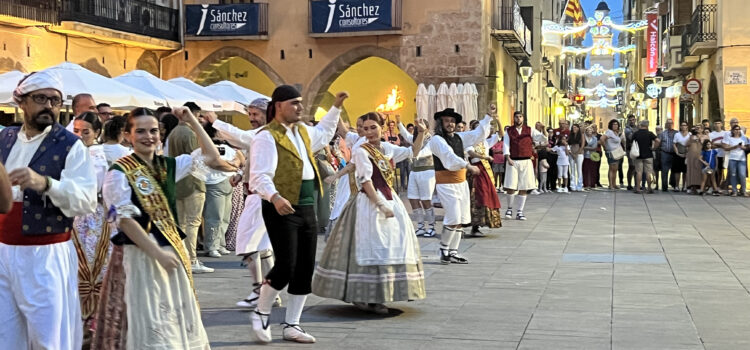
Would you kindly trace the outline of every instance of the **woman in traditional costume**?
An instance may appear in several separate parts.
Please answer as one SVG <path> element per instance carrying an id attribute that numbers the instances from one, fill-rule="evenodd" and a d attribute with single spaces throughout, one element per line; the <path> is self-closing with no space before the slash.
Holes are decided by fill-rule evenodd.
<path id="1" fill-rule="evenodd" d="M 393 164 L 408 158 L 415 153 L 411 147 L 400 147 L 381 141 L 384 119 L 380 114 L 372 112 L 362 116 L 364 135 L 368 141 L 355 146 L 352 152 L 352 162 L 355 166 L 356 181 L 360 189 L 359 193 L 348 201 L 332 231 L 322 257 L 315 271 L 312 286 L 313 293 L 319 296 L 337 299 L 351 303 L 363 310 L 384 314 L 389 312 L 384 303 L 421 299 L 425 297 L 424 275 L 419 246 L 409 214 L 392 186 L 395 172 Z M 414 150 L 418 152 L 423 140 L 424 128 L 420 122 L 420 133 L 415 142 Z"/>
<path id="2" fill-rule="evenodd" d="M 475 145 L 465 148 L 470 158 L 470 163 L 479 169 L 479 173 L 475 175 L 469 175 L 468 180 L 470 185 L 471 201 L 471 213 L 472 229 L 470 235 L 474 237 L 482 237 L 486 235 L 478 229 L 483 226 L 490 228 L 498 228 L 502 226 L 500 212 L 501 204 L 495 188 L 494 175 L 489 162 L 494 159 L 489 155 L 489 151 L 502 137 L 502 128 L 497 124 L 498 131 L 488 139 L 482 140 Z M 479 125 L 479 121 L 474 120 L 469 123 L 472 131 Z"/>
<path id="3" fill-rule="evenodd" d="M 106 220 L 104 207 L 101 200 L 101 192 L 105 175 L 109 167 L 103 147 L 96 142 L 102 130 L 102 124 L 98 116 L 91 112 L 85 112 L 74 118 L 74 133 L 80 137 L 84 145 L 88 148 L 94 167 L 98 193 L 98 204 L 94 213 L 75 217 L 74 222 L 74 228 L 77 234 L 72 235 L 78 258 L 78 285 L 84 334 L 84 344 L 88 344 L 91 335 L 93 320 L 99 300 L 99 293 L 102 281 L 106 271 L 107 262 L 111 248 L 109 243 L 110 233 L 110 227 Z"/>
<path id="4" fill-rule="evenodd" d="M 97 319 L 97 326 L 92 348 L 103 349 L 209 349 L 209 343 L 202 322 L 195 295 L 189 260 L 183 242 L 185 235 L 176 226 L 175 183 L 190 173 L 193 161 L 191 155 L 182 155 L 174 158 L 155 155 L 160 142 L 158 119 L 146 108 L 137 108 L 131 112 L 126 124 L 125 136 L 133 146 L 134 153 L 118 160 L 107 174 L 103 188 L 104 201 L 120 232 L 112 238 L 114 246 L 103 288 Z M 181 107 L 174 110 L 177 116 L 191 126 L 196 135 L 207 165 L 217 170 L 232 171 L 238 170 L 220 159 L 219 152 L 194 115 L 186 108 Z"/>

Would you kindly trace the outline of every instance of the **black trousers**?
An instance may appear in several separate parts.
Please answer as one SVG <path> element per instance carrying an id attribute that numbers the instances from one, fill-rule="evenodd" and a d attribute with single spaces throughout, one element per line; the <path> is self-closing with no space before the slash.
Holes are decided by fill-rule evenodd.
<path id="1" fill-rule="evenodd" d="M 271 287 L 277 290 L 281 290 L 288 285 L 288 293 L 295 295 L 305 295 L 311 293 L 311 283 L 314 270 L 317 240 L 317 221 L 314 206 L 294 206 L 295 213 L 284 216 L 279 215 L 273 204 L 264 200 L 262 204 L 262 212 L 270 241 L 274 250 L 275 264 L 266 277 L 270 282 Z"/>

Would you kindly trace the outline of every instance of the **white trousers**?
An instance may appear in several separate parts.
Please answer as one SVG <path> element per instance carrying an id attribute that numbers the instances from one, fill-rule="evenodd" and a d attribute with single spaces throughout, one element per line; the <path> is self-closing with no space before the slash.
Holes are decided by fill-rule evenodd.
<path id="1" fill-rule="evenodd" d="M 82 325 L 77 277 L 78 267 L 77 255 L 72 240 L 56 244 L 36 246 L 20 246 L 0 244 L 0 349 L 47 349 L 80 350 L 82 345 Z"/>
<path id="2" fill-rule="evenodd" d="M 444 216 L 443 225 L 454 225 L 467 224 L 471 223 L 471 212 L 470 193 L 468 183 L 466 181 L 456 184 L 436 184 L 436 191 L 444 209 Z"/>
<path id="3" fill-rule="evenodd" d="M 569 158 L 570 168 L 570 181 L 569 185 L 571 188 L 582 189 L 583 185 L 582 178 L 583 178 L 582 171 L 583 158 L 583 154 L 574 155 L 570 154 L 568 158 Z"/>

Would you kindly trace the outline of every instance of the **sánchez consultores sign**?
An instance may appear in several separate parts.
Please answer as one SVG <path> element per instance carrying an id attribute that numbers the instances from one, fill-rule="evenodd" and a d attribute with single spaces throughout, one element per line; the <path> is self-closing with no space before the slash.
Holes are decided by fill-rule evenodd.
<path id="1" fill-rule="evenodd" d="M 191 5 L 186 5 L 186 35 L 193 36 L 239 36 L 258 35 L 259 4 L 255 3 L 249 3 L 247 4 L 215 5 L 211 4 Z"/>
<path id="2" fill-rule="evenodd" d="M 393 0 L 314 0 L 310 2 L 311 30 L 312 33 L 337 33 L 348 32 L 393 30 L 391 5 Z"/>

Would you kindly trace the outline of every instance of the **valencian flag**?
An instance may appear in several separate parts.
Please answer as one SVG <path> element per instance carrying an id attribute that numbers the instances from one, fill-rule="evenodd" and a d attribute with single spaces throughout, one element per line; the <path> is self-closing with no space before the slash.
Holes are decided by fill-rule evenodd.
<path id="1" fill-rule="evenodd" d="M 577 26 L 583 25 L 585 21 L 583 11 L 579 0 L 568 0 L 565 10 L 564 15 L 567 18 L 562 22 L 567 22 L 568 18 Z M 582 32 L 576 34 L 576 37 L 584 37 L 586 32 L 582 30 Z"/>

